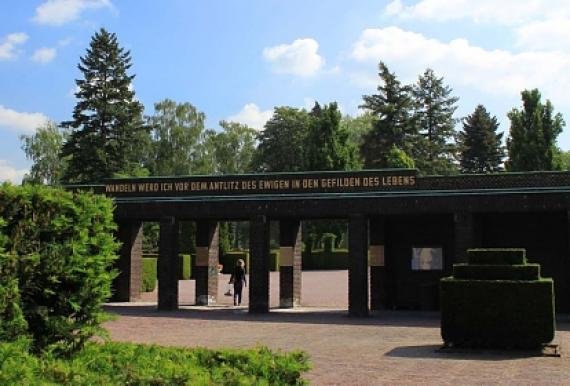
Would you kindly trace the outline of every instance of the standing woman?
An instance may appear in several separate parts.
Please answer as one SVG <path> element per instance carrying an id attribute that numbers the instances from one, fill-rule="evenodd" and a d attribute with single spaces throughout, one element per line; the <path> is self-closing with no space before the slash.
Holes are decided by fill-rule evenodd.
<path id="1" fill-rule="evenodd" d="M 245 264 L 243 259 L 238 259 L 234 268 L 234 270 L 230 278 L 230 284 L 234 283 L 233 284 L 234 288 L 234 306 L 241 305 L 242 295 L 243 286 L 247 286 L 246 280 L 245 269 Z"/>

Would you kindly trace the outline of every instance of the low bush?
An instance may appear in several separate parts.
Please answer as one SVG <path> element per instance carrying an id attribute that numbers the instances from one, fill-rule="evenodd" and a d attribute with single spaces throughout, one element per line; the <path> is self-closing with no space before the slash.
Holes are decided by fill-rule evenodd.
<path id="1" fill-rule="evenodd" d="M 179 273 L 180 275 L 179 280 L 189 280 L 191 276 L 191 255 L 189 254 L 180 254 L 179 257 L 179 262 L 180 266 Z"/>
<path id="2" fill-rule="evenodd" d="M 275 353 L 264 347 L 247 350 L 219 350 L 174 348 L 126 343 L 114 343 L 98 344 L 93 342 L 86 344 L 84 348 L 69 359 L 56 358 L 47 354 L 38 358 L 28 354 L 25 340 L 21 340 L 13 343 L 0 343 L 0 384 L 36 384 L 111 385 L 182 385 L 186 384 L 213 385 L 251 385 L 255 384 L 298 385 L 305 383 L 301 376 L 309 369 L 308 358 L 303 352 Z"/>
<path id="3" fill-rule="evenodd" d="M 348 269 L 348 258 L 349 254 L 347 249 L 337 249 L 332 251 L 320 250 L 313 250 L 309 253 L 303 253 L 302 258 L 302 266 L 303 270 L 341 270 Z"/>
<path id="4" fill-rule="evenodd" d="M 540 276 L 540 264 L 514 265 L 483 265 L 457 264 L 453 266 L 454 277 L 457 279 L 490 280 L 538 280 Z"/>
<path id="5" fill-rule="evenodd" d="M 477 249 L 468 249 L 467 252 L 468 260 L 469 264 L 480 265 L 494 264 L 499 265 L 522 265 L 526 264 L 526 250 L 519 248 L 481 248 Z"/>
<path id="6" fill-rule="evenodd" d="M 21 314 L 26 322 L 25 333 L 31 337 L 32 348 L 40 352 L 53 344 L 59 352 L 68 353 L 80 348 L 82 344 L 95 334 L 104 332 L 98 326 L 106 318 L 101 305 L 111 296 L 111 283 L 116 274 L 112 269 L 118 246 L 113 237 L 116 226 L 113 221 L 113 202 L 104 196 L 87 193 L 73 193 L 45 186 L 27 185 L 19 187 L 7 183 L 0 185 L 0 216 L 3 220 L 0 234 L 4 244 L 4 256 L 0 260 L 0 292 L 3 302 L 0 307 L 1 335 L 10 336 L 10 329 L 16 325 L 22 327 Z"/>

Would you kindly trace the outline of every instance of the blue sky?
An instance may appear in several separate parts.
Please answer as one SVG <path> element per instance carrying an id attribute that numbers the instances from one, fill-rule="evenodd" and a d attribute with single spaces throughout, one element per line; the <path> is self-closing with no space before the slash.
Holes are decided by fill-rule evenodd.
<path id="1" fill-rule="evenodd" d="M 217 128 L 220 119 L 231 119 L 261 128 L 276 106 L 310 107 L 315 99 L 322 103 L 337 101 L 345 114 L 357 115 L 363 94 L 373 93 L 378 83 L 377 64 L 381 59 L 405 82 L 413 82 L 426 67 L 431 67 L 446 80 L 460 99 L 457 118 L 471 113 L 478 104 L 482 104 L 501 121 L 501 130 L 508 130 L 507 111 L 520 105 L 520 90 L 538 87 L 562 114 L 570 120 L 570 2 L 559 0 L 478 0 L 389 0 L 385 1 L 297 0 L 217 0 L 28 0 L 1 2 L 0 10 L 0 180 L 19 181 L 30 165 L 20 147 L 19 134 L 30 134 L 47 119 L 58 121 L 70 119 L 74 103 L 75 79 L 81 76 L 76 66 L 95 31 L 102 27 L 117 34 L 121 45 L 132 51 L 136 97 L 144 103 L 146 114 L 153 114 L 153 104 L 167 97 L 180 102 L 190 102 L 207 115 L 207 127 Z M 560 148 L 570 150 L 570 128 L 559 137 Z"/>

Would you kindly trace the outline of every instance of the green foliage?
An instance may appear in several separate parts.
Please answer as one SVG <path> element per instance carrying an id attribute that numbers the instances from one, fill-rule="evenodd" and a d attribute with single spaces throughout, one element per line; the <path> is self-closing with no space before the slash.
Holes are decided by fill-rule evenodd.
<path id="1" fill-rule="evenodd" d="M 72 193 L 39 185 L 26 185 L 18 187 L 3 183 L 0 187 L 0 214 L 4 224 L 0 232 L 5 244 L 6 254 L 12 257 L 0 259 L 1 284 L 7 300 L 15 302 L 11 305 L 3 305 L 1 319 L 14 319 L 18 308 L 22 311 L 35 350 L 43 350 L 53 345 L 57 352 L 68 352 L 79 349 L 92 335 L 103 332 L 98 326 L 106 318 L 101 306 L 111 296 L 111 283 L 116 273 L 111 269 L 118 245 L 113 238 L 113 233 L 116 227 L 113 221 L 113 202 L 103 196 L 86 193 Z"/>
<path id="2" fill-rule="evenodd" d="M 99 344 L 91 342 L 71 358 L 55 358 L 48 355 L 38 358 L 27 353 L 25 340 L 12 343 L 0 343 L 0 384 L 31 384 L 114 385 L 249 385 L 257 384 L 268 385 L 300 385 L 305 383 L 301 376 L 310 368 L 307 354 L 298 351 L 289 353 L 273 352 L 264 347 L 247 350 L 210 350 L 202 348 L 190 349 L 165 347 L 125 343 L 113 343 Z"/>
<path id="3" fill-rule="evenodd" d="M 206 118 L 204 113 L 199 111 L 190 103 L 177 103 L 169 98 L 154 104 L 154 115 L 146 117 L 147 123 L 151 129 L 151 142 L 147 162 L 151 175 L 156 176 L 189 175 L 194 173 L 198 154 L 197 150 L 204 134 L 204 123 Z"/>
<path id="4" fill-rule="evenodd" d="M 414 119 L 418 129 L 419 137 L 412 151 L 417 167 L 423 175 L 431 175 L 436 174 L 447 175 L 457 173 L 455 162 L 457 147 L 454 142 L 455 136 L 455 127 L 456 119 L 452 118 L 457 108 L 456 104 L 459 98 L 451 96 L 452 89 L 443 83 L 443 77 L 437 77 L 433 70 L 427 69 L 419 78 L 413 89 L 413 95 L 415 106 Z"/>
<path id="5" fill-rule="evenodd" d="M 191 276 L 191 272 L 192 258 L 190 254 L 180 254 L 179 257 L 179 261 L 180 267 L 179 271 L 180 275 L 179 280 L 189 280 Z"/>
<path id="6" fill-rule="evenodd" d="M 484 265 L 466 264 L 454 264 L 454 278 L 459 279 L 486 280 L 537 280 L 540 276 L 540 264 L 513 265 L 508 265 L 488 264 Z"/>
<path id="7" fill-rule="evenodd" d="M 413 123 L 412 111 L 413 107 L 412 88 L 408 85 L 402 85 L 394 73 L 391 73 L 385 63 L 379 62 L 379 75 L 381 83 L 377 88 L 378 94 L 363 96 L 364 103 L 360 107 L 371 113 L 374 118 L 372 129 L 365 134 L 361 143 L 361 152 L 366 168 L 389 168 L 387 156 L 393 145 L 409 154 L 414 146 L 417 129 Z"/>
<path id="8" fill-rule="evenodd" d="M 142 262 L 143 260 L 143 274 L 141 292 L 152 292 L 155 290 L 157 281 L 157 257 L 143 257 Z"/>
<path id="9" fill-rule="evenodd" d="M 505 152 L 503 146 L 501 145 L 503 133 L 496 133 L 499 125 L 496 117 L 492 117 L 482 105 L 478 105 L 474 112 L 463 120 L 463 131 L 458 134 L 458 144 L 460 152 L 461 173 L 490 173 L 502 171 L 502 161 L 505 156 Z"/>
<path id="10" fill-rule="evenodd" d="M 562 131 L 565 123 L 560 113 L 554 114 L 554 108 L 548 99 L 545 104 L 541 104 L 541 95 L 538 89 L 525 90 L 521 93 L 523 104 L 522 111 L 515 108 L 507 115 L 511 121 L 510 136 L 507 140 L 508 158 L 506 165 L 508 171 L 555 170 L 558 166 L 555 159 L 557 151 L 556 142 L 558 136 Z"/>
<path id="11" fill-rule="evenodd" d="M 224 130 L 216 134 L 214 143 L 216 167 L 216 172 L 223 174 L 238 174 L 252 171 L 252 164 L 257 133 L 256 130 L 240 123 L 221 121 L 219 126 Z"/>
<path id="12" fill-rule="evenodd" d="M 305 251 L 302 255 L 302 270 L 341 270 L 348 269 L 349 254 L 347 249 L 337 249 L 332 251 L 324 250 L 319 250 Z"/>
<path id="13" fill-rule="evenodd" d="M 468 253 L 469 264 L 454 264 L 454 276 L 441 279 L 440 283 L 441 297 L 441 333 L 446 345 L 485 347 L 514 348 L 537 348 L 553 339 L 555 330 L 554 307 L 554 286 L 552 280 L 539 278 L 540 268 L 537 264 L 526 265 L 525 249 L 470 249 Z"/>
<path id="14" fill-rule="evenodd" d="M 553 340 L 555 330 L 553 284 L 551 278 L 532 281 L 487 280 L 460 280 L 453 278 L 443 278 L 441 282 L 441 310 L 442 314 L 441 329 L 443 339 L 448 345 L 461 346 L 515 348 L 513 347 L 530 348 L 538 347 Z"/>
<path id="15" fill-rule="evenodd" d="M 402 150 L 393 145 L 387 155 L 386 160 L 386 167 L 391 168 L 400 168 L 411 169 L 415 168 L 415 163 L 413 159 L 407 154 Z"/>
<path id="16" fill-rule="evenodd" d="M 349 137 L 348 142 L 355 145 L 359 150 L 364 142 L 365 135 L 372 129 L 375 119 L 374 115 L 370 111 L 365 111 L 364 114 L 354 117 L 347 115 L 343 116 L 340 123 L 341 128 L 348 133 Z"/>
<path id="17" fill-rule="evenodd" d="M 59 128 L 54 121 L 49 121 L 38 128 L 33 135 L 22 135 L 19 137 L 22 143 L 22 149 L 25 153 L 27 159 L 33 162 L 29 173 L 24 178 L 24 183 L 36 183 L 52 185 L 59 184 L 67 166 L 67 159 L 59 157 L 62 147 L 68 136 L 68 132 Z"/>
<path id="18" fill-rule="evenodd" d="M 265 129 L 260 133 L 258 138 L 259 144 L 255 153 L 253 163 L 256 170 L 269 172 L 304 171 L 306 163 L 304 159 L 305 151 L 304 147 L 307 141 L 310 118 L 306 111 L 290 107 L 276 107 L 272 118 L 265 125 Z"/>
<path id="19" fill-rule="evenodd" d="M 78 90 L 75 95 L 78 100 L 73 112 L 73 120 L 61 123 L 63 127 L 72 128 L 71 136 L 62 148 L 61 158 L 69 159 L 68 166 L 63 177 L 63 181 L 78 183 L 99 182 L 116 174 L 132 175 L 141 165 L 148 139 L 148 131 L 142 120 L 143 105 L 135 99 L 135 94 L 131 87 L 134 76 L 127 73 L 131 66 L 131 54 L 119 46 L 116 35 L 101 28 L 92 38 L 85 56 L 80 58 L 79 69 L 85 78 L 76 80 Z"/>
<path id="20" fill-rule="evenodd" d="M 467 252 L 468 260 L 469 264 L 480 265 L 496 264 L 497 265 L 522 265 L 526 264 L 526 250 L 522 248 L 484 248 L 480 249 L 468 249 Z"/>
<path id="21" fill-rule="evenodd" d="M 354 170 L 359 168 L 359 160 L 358 149 L 353 143 L 349 141 L 349 133 L 340 126 L 341 114 L 335 101 L 322 107 L 315 101 L 315 105 L 310 114 L 309 130 L 307 136 L 307 141 L 304 147 L 304 169 L 325 171 L 332 170 Z"/>

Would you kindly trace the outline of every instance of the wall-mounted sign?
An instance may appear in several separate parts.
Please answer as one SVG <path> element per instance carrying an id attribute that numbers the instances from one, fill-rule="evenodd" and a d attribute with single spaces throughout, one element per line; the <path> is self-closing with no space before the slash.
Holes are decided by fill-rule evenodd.
<path id="1" fill-rule="evenodd" d="M 224 176 L 197 176 L 146 178 L 113 179 L 105 181 L 105 193 L 110 196 L 118 197 L 161 196 L 183 196 L 194 195 L 199 196 L 226 195 L 261 194 L 284 194 L 366 192 L 378 190 L 394 190 L 415 188 L 417 170 L 409 169 L 391 169 L 389 170 L 367 170 L 355 172 L 329 172 L 257 174 Z"/>

